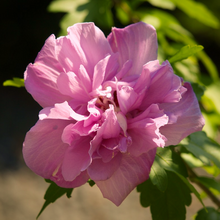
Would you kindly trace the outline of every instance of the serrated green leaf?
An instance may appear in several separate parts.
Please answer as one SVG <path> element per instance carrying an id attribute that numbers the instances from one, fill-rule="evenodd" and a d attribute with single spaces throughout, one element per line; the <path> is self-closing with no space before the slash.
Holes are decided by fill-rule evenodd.
<path id="1" fill-rule="evenodd" d="M 212 161 L 219 169 L 220 167 L 220 145 L 212 140 L 206 136 L 205 132 L 202 131 L 191 134 L 189 137 L 189 141 L 188 144 L 184 145 L 183 146 L 190 152 L 194 155 L 204 163 L 208 165 L 210 165 L 210 161 Z"/>
<path id="2" fill-rule="evenodd" d="M 142 206 L 146 207 L 150 206 L 151 211 L 153 220 L 184 220 L 186 211 L 185 205 L 189 206 L 191 203 L 191 198 L 190 191 L 186 185 L 179 178 L 176 174 L 168 171 L 164 171 L 167 172 L 168 182 L 169 183 L 165 192 L 161 192 L 157 187 L 153 185 L 150 179 L 143 183 L 137 187 L 138 192 L 140 192 L 140 199 Z"/>
<path id="3" fill-rule="evenodd" d="M 182 160 L 179 155 L 178 155 L 174 152 L 173 152 L 168 148 L 159 148 L 157 151 L 157 153 L 155 159 L 160 165 L 162 167 L 166 170 L 169 171 L 174 172 L 185 184 L 196 196 L 204 207 L 203 201 L 201 199 L 200 195 L 197 191 L 192 184 L 191 185 L 187 179 L 186 180 L 187 175 L 188 177 L 186 168 Z"/>
<path id="4" fill-rule="evenodd" d="M 165 148 L 158 148 L 155 159 L 162 168 L 166 170 L 178 173 L 185 177 L 187 177 L 187 171 L 185 166 L 182 160 L 179 155 L 172 151 L 167 147 Z"/>
<path id="5" fill-rule="evenodd" d="M 182 1 L 178 0 L 172 0 L 172 1 L 177 7 L 183 11 L 189 16 L 195 19 L 196 19 L 202 23 L 209 26 L 213 28 L 218 28 L 219 26 L 219 22 L 218 20 L 207 7 L 203 4 L 202 3 L 190 0 L 186 0 Z"/>
<path id="6" fill-rule="evenodd" d="M 20 87 L 24 87 L 24 79 L 15 77 L 11 80 L 6 80 L 3 84 L 3 86 L 9 86 Z"/>
<path id="7" fill-rule="evenodd" d="M 153 202 L 160 198 L 161 196 L 162 195 L 160 190 L 154 185 L 152 183 L 150 179 L 148 179 L 148 180 L 137 186 L 137 191 L 140 192 L 140 202 L 143 207 L 149 207 L 151 204 Z"/>
<path id="8" fill-rule="evenodd" d="M 206 209 L 201 209 L 198 213 L 195 219 L 196 220 L 219 220 L 220 218 L 220 212 L 219 212 L 212 207 L 206 207 Z"/>
<path id="9" fill-rule="evenodd" d="M 65 194 L 66 194 L 67 198 L 70 198 L 71 196 L 71 194 L 73 190 L 72 188 L 64 188 L 60 187 L 53 182 L 47 180 L 45 181 L 50 183 L 50 185 L 47 190 L 45 194 L 44 199 L 46 200 L 38 215 L 37 214 L 37 218 L 38 218 L 47 206 L 51 203 L 53 203 L 59 198 Z"/>
<path id="10" fill-rule="evenodd" d="M 151 171 L 149 177 L 151 180 L 154 186 L 155 184 L 159 190 L 163 192 L 166 190 L 168 182 L 167 177 L 166 171 L 158 164 L 157 160 L 155 160 L 151 168 Z"/>
<path id="11" fill-rule="evenodd" d="M 203 48 L 204 47 L 200 45 L 196 45 L 192 46 L 188 45 L 183 47 L 182 47 L 179 52 L 177 52 L 174 56 L 169 59 L 169 62 L 172 63 L 179 61 L 180 61 L 189 57 L 202 50 Z"/>

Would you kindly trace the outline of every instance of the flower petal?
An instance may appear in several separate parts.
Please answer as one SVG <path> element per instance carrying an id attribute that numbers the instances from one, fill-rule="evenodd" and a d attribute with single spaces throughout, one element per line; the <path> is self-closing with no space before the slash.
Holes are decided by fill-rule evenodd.
<path id="1" fill-rule="evenodd" d="M 55 49 L 56 41 L 54 35 L 51 35 L 46 41 L 43 47 L 40 52 L 39 52 L 34 64 L 29 64 L 24 74 L 25 86 L 27 90 L 39 104 L 43 107 L 53 106 L 56 103 L 60 103 L 70 99 L 70 97 L 65 95 L 61 94 L 57 87 L 56 81 L 58 77 L 63 70 L 56 58 L 56 53 Z"/>
<path id="2" fill-rule="evenodd" d="M 164 112 L 160 110 L 156 104 L 155 104 L 153 105 L 152 105 L 141 114 L 133 119 L 129 119 L 128 122 L 128 134 L 131 136 L 132 142 L 131 146 L 128 148 L 128 152 L 132 154 L 130 155 L 138 156 L 148 151 L 153 148 L 160 147 L 164 147 L 166 138 L 162 135 L 160 134 L 159 129 L 161 127 L 167 124 L 168 122 L 168 118 L 164 113 Z"/>
<path id="3" fill-rule="evenodd" d="M 64 180 L 68 181 L 72 181 L 83 171 L 87 169 L 91 162 L 91 159 L 88 153 L 90 146 L 91 137 L 82 137 L 78 136 L 72 143 L 72 145 L 68 147 L 65 153 L 65 154 L 62 165 L 62 174 L 64 178 Z"/>
<path id="4" fill-rule="evenodd" d="M 120 133 L 121 129 L 114 111 L 114 109 L 112 105 L 110 105 L 110 108 L 106 110 L 104 114 L 103 115 L 103 119 L 102 117 L 103 122 L 102 124 L 97 131 L 97 133 L 93 140 L 91 142 L 90 155 L 91 155 L 99 148 L 101 143 L 103 139 L 108 139 L 118 137 Z"/>
<path id="5" fill-rule="evenodd" d="M 146 92 L 145 98 L 143 100 L 141 107 L 141 109 L 145 109 L 149 106 L 154 103 L 158 103 L 169 102 L 167 103 L 177 102 L 181 99 L 181 95 L 180 88 L 182 87 L 181 83 L 181 78 L 174 74 L 171 66 L 168 61 L 163 62 L 163 63 L 164 64 L 160 65 L 158 60 L 150 62 L 144 66 L 144 71 L 146 71 L 150 72 L 151 77 L 151 81 L 149 86 Z"/>
<path id="6" fill-rule="evenodd" d="M 120 153 L 116 154 L 118 155 L 112 157 L 112 158 L 109 162 L 105 163 L 104 163 L 102 159 L 97 159 L 93 160 L 92 164 L 88 167 L 87 172 L 88 170 L 88 174 L 92 180 L 96 181 L 100 181 L 104 180 L 109 179 L 118 168 L 120 164 L 122 156 L 122 154 Z"/>
<path id="7" fill-rule="evenodd" d="M 69 123 L 69 121 L 63 120 L 50 120 L 44 119 L 46 120 L 39 120 L 30 130 L 26 135 L 25 140 L 23 146 L 23 153 L 24 159 L 29 168 L 39 175 L 46 179 L 50 179 L 53 175 L 53 174 L 61 164 L 63 160 L 65 152 L 68 147 L 68 145 L 62 142 L 61 137 L 63 130 Z"/>
<path id="8" fill-rule="evenodd" d="M 47 107 L 41 110 L 39 114 L 39 119 L 42 120 L 46 118 L 49 119 L 58 119 L 69 120 L 73 120 L 80 121 L 86 119 L 84 118 L 88 118 L 86 116 L 78 114 L 72 110 L 73 109 L 69 106 L 68 102 L 64 102 L 64 103 L 57 104 L 56 103 L 54 107 Z"/>
<path id="9" fill-rule="evenodd" d="M 83 86 L 83 83 L 75 73 L 71 72 L 66 72 L 68 73 L 63 73 L 59 76 L 57 80 L 57 84 L 59 91 L 63 94 L 73 98 L 73 99 L 77 101 L 81 101 L 81 103 L 87 103 L 91 98 L 88 93 Z M 82 72 L 82 69 L 81 70 Z"/>
<path id="10" fill-rule="evenodd" d="M 205 122 L 200 110 L 198 102 L 196 97 L 190 84 L 190 83 L 185 82 L 184 86 L 187 90 L 183 95 L 181 100 L 177 103 L 162 104 L 161 103 L 160 108 L 165 110 L 163 111 L 174 121 L 160 128 L 160 132 L 167 138 L 166 146 L 170 145 L 174 145 L 178 144 L 181 140 L 190 134 L 194 132 L 202 130 L 202 126 L 203 127 Z"/>
<path id="11" fill-rule="evenodd" d="M 128 75 L 141 74 L 142 68 L 144 64 L 152 60 L 157 59 L 157 41 L 156 32 L 153 26 L 140 22 L 128 26 L 123 29 L 115 28 L 112 29 L 112 33 L 107 38 L 112 48 L 113 52 L 119 52 L 120 55 L 119 60 L 120 67 L 122 67 L 124 63 L 128 60 L 132 60 L 132 67 L 128 73 Z"/>
<path id="12" fill-rule="evenodd" d="M 91 79 L 94 71 L 94 67 L 97 63 L 108 55 L 113 53 L 109 44 L 102 31 L 92 23 L 79 23 L 75 24 L 67 29 L 68 33 L 68 37 L 60 38 L 59 41 L 59 45 L 61 45 L 59 52 L 59 60 L 62 65 L 66 67 L 66 71 L 72 71 L 76 72 L 79 68 L 81 63 L 86 69 Z M 66 64 L 66 60 L 68 58 L 69 63 L 68 67 Z"/>
<path id="13" fill-rule="evenodd" d="M 98 186 L 102 193 L 104 197 L 108 199 L 114 203 L 115 205 L 119 206 L 129 193 L 139 184 L 147 180 L 149 176 L 150 170 L 153 163 L 156 152 L 156 149 L 152 149 L 152 150 L 144 154 L 143 154 L 139 157 L 134 157 L 128 154 L 123 154 L 120 165 L 119 167 L 109 179 L 102 181 L 95 181 L 97 186 Z"/>

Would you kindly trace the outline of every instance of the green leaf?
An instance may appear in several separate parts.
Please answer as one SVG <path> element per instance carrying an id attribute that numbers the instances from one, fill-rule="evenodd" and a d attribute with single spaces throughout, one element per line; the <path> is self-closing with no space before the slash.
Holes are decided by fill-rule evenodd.
<path id="1" fill-rule="evenodd" d="M 186 0 L 182 1 L 178 0 L 172 0 L 172 1 L 177 7 L 183 11 L 189 16 L 196 19 L 202 23 L 209 26 L 213 28 L 218 28 L 219 26 L 219 21 L 205 5 L 199 2 L 194 1 L 190 0 Z"/>
<path id="2" fill-rule="evenodd" d="M 204 96 L 208 98 L 212 101 L 213 104 L 215 109 L 214 110 L 220 114 L 220 88 L 219 90 L 220 86 L 220 80 L 217 81 L 213 83 L 209 86 L 207 86 L 207 88 L 205 92 Z"/>
<path id="3" fill-rule="evenodd" d="M 219 220 L 220 218 L 220 212 L 219 212 L 212 207 L 206 207 L 206 209 L 204 209 L 204 208 L 199 211 L 195 219 L 196 220 Z"/>
<path id="4" fill-rule="evenodd" d="M 73 190 L 72 188 L 64 188 L 60 187 L 53 182 L 49 180 L 47 180 L 45 181 L 50 183 L 50 185 L 47 190 L 45 194 L 44 199 L 46 200 L 38 215 L 37 214 L 37 218 L 38 218 L 47 206 L 51 203 L 53 203 L 59 198 L 65 194 L 66 194 L 67 198 L 70 198 L 71 196 L 71 194 Z"/>
<path id="5" fill-rule="evenodd" d="M 220 145 L 212 140 L 206 136 L 205 132 L 201 131 L 199 132 L 197 132 L 190 135 L 188 140 L 188 144 L 184 144 L 183 146 L 196 157 L 202 161 L 204 163 L 210 165 L 210 161 L 212 161 L 219 169 L 220 167 Z"/>
<path id="6" fill-rule="evenodd" d="M 168 182 L 167 177 L 166 171 L 160 166 L 157 160 L 155 160 L 151 168 L 151 171 L 149 176 L 154 186 L 155 184 L 159 190 L 163 192 L 166 190 Z"/>
<path id="7" fill-rule="evenodd" d="M 72 12 L 76 12 L 77 7 L 80 5 L 84 4 L 88 2 L 88 0 L 55 0 L 51 2 L 48 7 L 48 11 L 51 12 L 68 12 L 68 13 Z"/>
<path id="8" fill-rule="evenodd" d="M 89 1 L 88 3 L 81 5 L 77 8 L 78 11 L 82 11 L 86 10 L 88 13 L 84 20 L 84 22 L 89 22 L 93 21 L 94 22 L 99 26 L 104 27 L 102 28 L 110 27 L 108 28 L 112 27 L 114 22 L 111 10 L 112 6 L 112 1 L 110 0 L 101 0 L 103 1 L 97 0 L 92 0 L 94 1 Z"/>
<path id="9" fill-rule="evenodd" d="M 200 45 L 196 45 L 192 46 L 188 45 L 183 47 L 182 47 L 179 52 L 177 52 L 174 56 L 169 59 L 169 62 L 172 63 L 179 61 L 180 61 L 189 57 L 202 50 L 203 48 L 204 47 Z"/>
<path id="10" fill-rule="evenodd" d="M 195 93 L 198 100 L 199 102 L 201 99 L 201 98 L 204 94 L 206 88 L 203 86 L 197 83 L 191 83 L 193 90 Z"/>
<path id="11" fill-rule="evenodd" d="M 169 183 L 165 192 L 161 192 L 157 187 L 153 185 L 150 179 L 143 183 L 137 187 L 138 192 L 140 192 L 140 198 L 141 204 L 145 207 L 150 206 L 151 211 L 153 220 L 185 220 L 185 216 L 186 212 L 185 205 L 189 206 L 191 203 L 191 198 L 190 191 L 188 188 L 175 173 L 167 171 L 168 183 Z"/>
<path id="12" fill-rule="evenodd" d="M 95 185 L 95 182 L 92 180 L 90 179 L 87 181 L 91 187 Z"/>
<path id="13" fill-rule="evenodd" d="M 188 165 L 192 168 L 199 167 L 201 167 L 205 164 L 201 162 L 202 161 L 198 159 L 190 153 L 181 153 L 181 156 Z"/>
<path id="14" fill-rule="evenodd" d="M 15 77 L 11 80 L 6 80 L 3 84 L 3 86 L 9 86 L 20 87 L 24 87 L 24 79 Z"/>
<path id="15" fill-rule="evenodd" d="M 164 9 L 168 9 L 171 10 L 175 9 L 175 5 L 172 1 L 168 0 L 148 0 L 148 2 L 154 6 L 159 7 Z"/>
<path id="16" fill-rule="evenodd" d="M 186 180 L 187 175 L 187 171 L 185 165 L 182 160 L 181 157 L 174 152 L 173 152 L 168 148 L 158 148 L 157 153 L 155 159 L 160 165 L 162 167 L 167 171 L 170 171 L 175 173 L 196 196 L 199 200 L 203 206 L 205 206 L 204 205 L 201 199 L 200 195 L 197 191 L 192 184 L 191 185 L 187 179 Z"/>
<path id="17" fill-rule="evenodd" d="M 215 177 L 217 177 L 220 173 L 220 169 L 215 165 L 211 165 L 213 166 L 203 166 L 203 169 L 208 173 L 214 176 Z"/>
<path id="18" fill-rule="evenodd" d="M 165 148 L 158 148 L 155 159 L 159 165 L 161 167 L 166 170 L 174 172 L 179 174 L 185 177 L 187 177 L 188 176 L 186 168 L 182 160 L 179 155 L 172 151 L 167 147 Z"/>
<path id="19" fill-rule="evenodd" d="M 205 177 L 199 176 L 201 177 L 197 177 L 196 179 L 209 189 L 212 190 L 210 189 L 218 190 L 216 191 L 220 192 L 220 184 L 216 179 L 212 178 Z"/>

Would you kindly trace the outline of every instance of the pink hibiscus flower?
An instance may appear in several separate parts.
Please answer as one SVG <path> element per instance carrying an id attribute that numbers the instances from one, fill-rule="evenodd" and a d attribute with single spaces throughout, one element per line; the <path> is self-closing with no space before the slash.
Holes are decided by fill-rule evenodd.
<path id="1" fill-rule="evenodd" d="M 157 39 L 155 29 L 150 25 L 141 22 L 128 26 L 123 29 L 113 28 L 111 34 L 106 38 L 102 32 L 92 23 L 76 24 L 68 28 L 68 36 L 56 38 L 52 35 L 48 38 L 33 64 L 29 64 L 25 73 L 25 85 L 27 90 L 43 108 L 39 115 L 39 120 L 26 135 L 23 148 L 24 161 L 36 174 L 53 181 L 59 186 L 69 188 L 77 187 L 85 183 L 90 179 L 94 180 L 104 196 L 119 206 L 127 195 L 139 184 L 148 179 L 157 148 L 177 144 L 190 133 L 201 130 L 204 124 L 204 120 L 201 114 L 197 100 L 189 83 L 183 82 L 181 78 L 175 75 L 168 61 L 164 62 L 160 65 L 157 59 Z"/>

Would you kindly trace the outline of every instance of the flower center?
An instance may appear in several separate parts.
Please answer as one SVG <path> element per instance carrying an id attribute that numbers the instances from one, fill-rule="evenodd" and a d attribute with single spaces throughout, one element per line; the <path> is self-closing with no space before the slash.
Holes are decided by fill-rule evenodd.
<path id="1" fill-rule="evenodd" d="M 113 93 L 112 88 L 113 87 L 107 86 L 106 89 L 101 92 L 100 91 L 100 95 L 97 99 L 96 104 L 97 107 L 104 111 L 107 109 L 109 109 L 109 105 L 112 104 L 114 106 L 114 110 L 116 113 L 120 112 L 119 103 L 118 105 L 117 94 L 115 90 Z"/>

